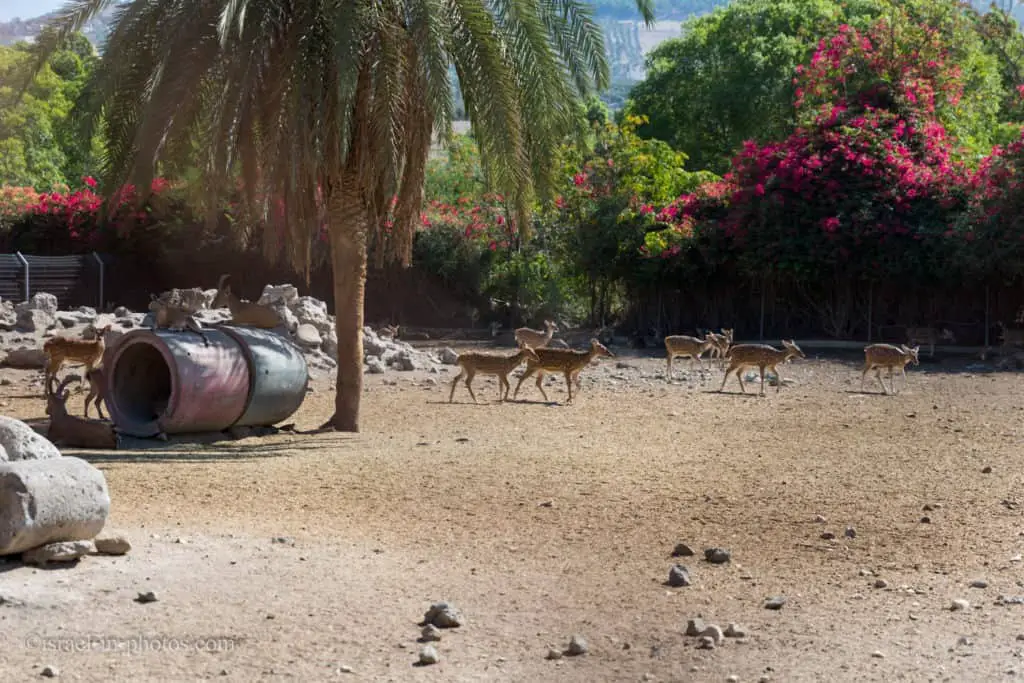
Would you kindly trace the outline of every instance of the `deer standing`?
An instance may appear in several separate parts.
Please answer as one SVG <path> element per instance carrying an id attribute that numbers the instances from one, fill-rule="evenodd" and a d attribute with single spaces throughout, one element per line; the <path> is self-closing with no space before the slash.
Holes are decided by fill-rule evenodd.
<path id="1" fill-rule="evenodd" d="M 746 394 L 741 372 L 748 367 L 756 367 L 760 368 L 761 383 L 760 396 L 765 395 L 764 386 L 766 370 L 770 370 L 776 377 L 776 389 L 779 393 L 782 381 L 777 365 L 796 357 L 807 358 L 793 340 L 782 340 L 783 349 L 779 350 L 765 344 L 743 344 L 732 346 L 725 356 L 730 362 L 726 370 L 722 385 L 719 391 L 723 391 L 729 375 L 735 372 L 742 392 Z"/>
<path id="2" fill-rule="evenodd" d="M 534 349 L 548 346 L 558 326 L 552 321 L 546 319 L 544 322 L 545 327 L 544 331 L 532 329 L 527 327 L 522 327 L 515 330 L 514 335 L 515 340 L 518 346 L 528 346 Z"/>
<path id="3" fill-rule="evenodd" d="M 96 338 L 91 340 L 57 336 L 51 338 L 44 343 L 43 350 L 47 360 L 44 377 L 44 397 L 49 395 L 51 387 L 50 381 L 55 377 L 65 362 L 84 364 L 87 373 L 99 364 L 104 354 L 105 348 L 104 335 L 111 330 L 112 325 L 107 325 L 96 331 Z"/>
<path id="4" fill-rule="evenodd" d="M 703 339 L 682 335 L 671 335 L 664 338 L 667 360 L 667 367 L 666 374 L 668 379 L 672 379 L 672 364 L 674 357 L 689 357 L 691 368 L 695 358 L 698 362 L 702 370 L 704 369 L 702 355 L 705 351 L 715 348 L 715 343 L 710 333 Z"/>
<path id="5" fill-rule="evenodd" d="M 533 374 L 537 375 L 536 385 L 544 397 L 545 401 L 549 400 L 542 386 L 544 372 L 560 372 L 564 374 L 567 383 L 568 393 L 567 403 L 573 402 L 573 384 L 578 381 L 580 372 L 594 359 L 601 356 L 614 357 L 614 354 L 596 339 L 591 339 L 590 348 L 585 351 L 569 349 L 539 348 L 534 350 L 539 360 L 528 360 L 525 372 L 520 378 L 513 396 L 515 399 L 523 382 Z"/>
<path id="6" fill-rule="evenodd" d="M 460 354 L 457 361 L 460 371 L 451 384 L 449 403 L 453 400 L 454 392 L 459 381 L 464 377 L 466 386 L 475 404 L 477 401 L 471 385 L 475 375 L 480 374 L 497 376 L 499 380 L 499 400 L 503 402 L 507 400 L 507 395 L 511 387 L 507 376 L 525 360 L 530 361 L 539 361 L 536 351 L 527 346 L 521 346 L 516 353 L 509 355 L 499 355 L 473 351 Z"/>
<path id="7" fill-rule="evenodd" d="M 863 391 L 866 375 L 870 370 L 875 369 L 877 378 L 881 385 L 885 395 L 889 393 L 881 376 L 881 370 L 887 367 L 892 393 L 896 393 L 894 382 L 894 368 L 898 367 L 902 375 L 905 387 L 907 379 L 904 367 L 909 363 L 919 365 L 919 347 L 909 347 L 905 345 L 897 346 L 886 344 L 873 344 L 865 347 L 865 364 L 862 374 L 861 388 Z"/>

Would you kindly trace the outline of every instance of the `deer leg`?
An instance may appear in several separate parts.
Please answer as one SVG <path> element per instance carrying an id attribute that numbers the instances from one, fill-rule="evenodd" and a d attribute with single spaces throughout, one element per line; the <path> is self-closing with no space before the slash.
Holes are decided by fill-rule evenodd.
<path id="1" fill-rule="evenodd" d="M 703 363 L 702 355 L 703 354 L 699 353 L 695 355 L 698 362 L 702 372 L 705 370 Z"/>
<path id="2" fill-rule="evenodd" d="M 532 368 L 528 365 L 525 371 L 520 377 L 513 395 L 514 400 L 517 398 L 519 389 L 524 381 L 533 374 L 537 370 L 534 368 Z"/>
<path id="3" fill-rule="evenodd" d="M 894 395 L 897 393 L 894 382 L 894 371 L 892 366 L 889 366 L 888 373 L 889 378 L 890 382 L 890 386 L 891 390 Z"/>
<path id="4" fill-rule="evenodd" d="M 568 394 L 567 404 L 572 403 L 573 399 L 572 387 L 573 385 L 572 376 L 572 372 L 567 370 L 564 373 L 567 384 Z"/>
<path id="5" fill-rule="evenodd" d="M 466 386 L 470 394 L 473 399 L 474 403 L 478 403 L 474 393 L 471 386 L 472 381 L 475 375 L 475 373 L 471 371 L 467 371 L 467 375 L 465 381 Z"/>
<path id="6" fill-rule="evenodd" d="M 765 381 L 765 376 L 766 368 L 763 364 L 759 368 L 760 372 L 760 376 L 761 382 L 759 395 L 764 397 L 765 393 L 764 389 Z"/>
<path id="7" fill-rule="evenodd" d="M 508 384 L 507 377 L 499 374 L 498 376 L 499 384 L 499 402 L 503 402 L 506 400 L 508 391 L 509 390 L 505 388 Z"/>
<path id="8" fill-rule="evenodd" d="M 454 379 L 451 385 L 449 400 L 449 404 L 453 401 L 453 397 L 456 386 L 463 377 L 463 372 L 461 371 Z"/>
<path id="9" fill-rule="evenodd" d="M 901 373 L 903 381 L 904 387 L 905 388 L 907 384 L 907 376 L 905 370 L 905 366 L 901 366 Z"/>
<path id="10" fill-rule="evenodd" d="M 779 393 L 781 388 L 782 381 L 781 376 L 776 366 L 771 366 L 770 370 L 776 378 L 776 392 Z"/>
<path id="11" fill-rule="evenodd" d="M 870 365 L 866 364 L 864 369 L 862 373 L 861 385 L 860 386 L 862 392 L 864 389 L 865 378 L 870 369 Z"/>
<path id="12" fill-rule="evenodd" d="M 888 394 L 888 391 L 881 377 L 881 367 L 875 367 L 875 374 L 876 378 L 880 383 L 883 389 L 883 394 Z"/>
<path id="13" fill-rule="evenodd" d="M 540 391 L 546 402 L 549 400 L 542 386 L 544 375 L 544 371 L 538 371 L 537 375 L 536 384 L 537 387 Z"/>
<path id="14" fill-rule="evenodd" d="M 673 356 L 671 352 L 667 352 L 667 363 L 666 376 L 668 380 L 672 380 L 672 364 Z"/>
<path id="15" fill-rule="evenodd" d="M 745 387 L 742 376 L 742 373 L 744 369 L 742 365 L 736 369 L 736 375 L 740 384 L 741 392 L 745 394 Z"/>

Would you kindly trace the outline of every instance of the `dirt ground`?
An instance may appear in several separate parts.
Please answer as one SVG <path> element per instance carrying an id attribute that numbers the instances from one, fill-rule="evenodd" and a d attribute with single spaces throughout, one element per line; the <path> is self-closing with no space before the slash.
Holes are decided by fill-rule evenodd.
<path id="1" fill-rule="evenodd" d="M 623 354 L 584 371 L 582 394 L 567 407 L 562 380 L 551 380 L 547 405 L 529 381 L 517 402 L 498 404 L 496 382 L 477 380 L 479 406 L 459 387 L 454 405 L 446 403 L 452 370 L 367 376 L 362 434 L 280 435 L 204 444 L 174 442 L 145 450 L 80 454 L 105 471 L 113 504 L 107 530 L 126 534 L 135 547 L 124 557 L 87 557 L 74 568 L 46 570 L 0 561 L 0 680 L 30 680 L 50 665 L 70 680 L 657 681 L 979 681 L 1024 678 L 1024 604 L 1001 604 L 1000 596 L 1024 596 L 1024 470 L 1021 466 L 1024 407 L 1020 374 L 991 372 L 949 360 L 909 369 L 909 384 L 897 397 L 859 391 L 859 360 L 802 359 L 783 366 L 783 376 L 796 382 L 762 398 L 740 395 L 734 378 L 720 395 L 721 369 L 667 383 L 661 359 Z M 417 668 L 419 621 L 432 600 L 453 601 L 466 617 L 464 627 L 443 631 L 438 665 Z M 0 412 L 25 419 L 44 417 L 31 374 L 4 371 L 11 384 L 0 387 Z M 749 634 L 706 651 L 684 633 L 688 618 L 738 624 Z M 312 428 L 331 414 L 331 378 L 320 377 L 296 418 L 300 429 Z M 575 632 L 586 637 L 591 650 L 585 656 L 546 661 L 549 647 L 564 648 Z M 670 589 L 664 583 L 674 561 L 689 568 L 692 586 Z M 712 566 L 702 552 L 713 545 L 731 550 L 731 563 Z M 697 557 L 671 558 L 680 541 L 694 547 Z M 140 591 L 154 591 L 158 600 L 145 605 L 133 601 Z M 782 610 L 764 609 L 771 596 L 786 596 Z M 953 599 L 969 600 L 967 610 L 950 610 Z"/>

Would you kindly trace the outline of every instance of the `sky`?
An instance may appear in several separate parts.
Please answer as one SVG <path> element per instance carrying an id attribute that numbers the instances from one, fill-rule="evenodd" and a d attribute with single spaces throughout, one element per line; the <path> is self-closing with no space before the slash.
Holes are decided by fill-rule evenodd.
<path id="1" fill-rule="evenodd" d="M 65 4 L 65 0 L 0 0 L 0 21 L 8 21 L 16 17 L 24 19 L 33 18 L 47 13 L 57 9 Z"/>

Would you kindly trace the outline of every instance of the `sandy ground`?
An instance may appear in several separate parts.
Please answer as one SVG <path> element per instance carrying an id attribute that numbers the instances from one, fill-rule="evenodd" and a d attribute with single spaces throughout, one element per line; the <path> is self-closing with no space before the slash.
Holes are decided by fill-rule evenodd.
<path id="1" fill-rule="evenodd" d="M 734 379 L 720 395 L 721 370 L 668 383 L 660 359 L 621 356 L 584 371 L 583 391 L 574 405 L 545 404 L 530 381 L 516 403 L 496 404 L 497 384 L 478 380 L 480 406 L 460 387 L 453 405 L 446 403 L 451 372 L 368 375 L 361 435 L 287 435 L 204 444 L 172 443 L 146 450 L 83 454 L 106 473 L 113 502 L 107 531 L 126 533 L 135 546 L 126 557 L 88 557 L 73 568 L 46 570 L 0 561 L 0 680 L 30 680 L 52 665 L 63 680 L 96 680 L 650 681 L 985 681 L 1024 678 L 1024 605 L 999 605 L 999 596 L 1024 596 L 1024 472 L 1020 465 L 1024 401 L 1019 374 L 982 372 L 951 361 L 911 368 L 908 387 L 895 397 L 860 391 L 857 361 L 809 359 L 784 366 L 783 375 L 796 381 L 763 398 L 740 395 Z M 466 618 L 464 627 L 444 631 L 438 665 L 417 668 L 419 622 L 432 600 L 454 601 Z M 30 373 L 4 372 L 11 383 L 0 388 L 0 411 L 25 419 L 44 416 Z M 700 616 L 712 624 L 740 623 L 749 635 L 703 651 L 683 633 L 688 619 Z M 314 427 L 331 413 L 332 384 L 321 377 L 297 417 L 299 429 Z M 590 653 L 548 662 L 549 647 L 564 647 L 575 632 L 588 639 Z M 694 584 L 681 589 L 663 585 L 676 561 L 687 565 Z M 731 550 L 731 563 L 711 566 L 701 552 L 712 545 Z M 692 545 L 698 557 L 670 558 L 679 541 Z M 770 595 L 788 598 L 778 612 L 763 608 Z M 551 379 L 550 398 L 565 401 L 564 385 Z M 136 594 L 152 590 L 159 600 L 139 605 Z M 954 598 L 970 601 L 968 610 L 950 611 Z"/>

